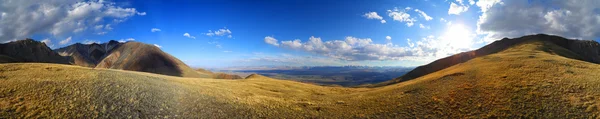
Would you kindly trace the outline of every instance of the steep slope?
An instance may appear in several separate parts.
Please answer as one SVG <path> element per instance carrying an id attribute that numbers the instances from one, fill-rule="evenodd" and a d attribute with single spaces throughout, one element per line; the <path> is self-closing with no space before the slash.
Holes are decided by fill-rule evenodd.
<path id="1" fill-rule="evenodd" d="M 478 57 L 456 65 L 407 81 L 377 88 L 358 88 L 326 87 L 290 81 L 273 79 L 255 74 L 241 80 L 226 80 L 186 78 L 110 69 L 95 69 L 53 64 L 0 64 L 0 118 L 112 118 L 118 117 L 147 118 L 331 118 L 597 118 L 600 114 L 600 65 L 566 57 L 576 56 L 577 53 L 545 40 L 532 40 L 510 46 L 496 53 Z"/>
<path id="2" fill-rule="evenodd" d="M 24 39 L 26 40 L 21 40 L 9 42 L 10 43 L 0 44 L 0 63 L 24 62 L 33 62 L 52 63 L 69 64 L 69 58 L 63 57 L 54 52 L 43 43 L 29 39 Z"/>
<path id="3" fill-rule="evenodd" d="M 145 44 L 137 42 L 128 42 L 111 51 L 97 64 L 95 68 L 100 68 L 121 69 L 126 70 L 147 72 L 174 76 L 191 77 L 202 77 L 207 78 L 211 76 L 206 75 L 202 75 L 197 72 L 178 59 L 164 52 L 158 48 L 152 45 Z"/>
<path id="4" fill-rule="evenodd" d="M 123 44 L 113 40 L 112 40 L 107 43 L 99 44 L 95 43 L 89 44 L 84 44 L 78 43 L 65 47 L 58 49 L 54 50 L 56 52 L 63 56 L 67 56 L 72 57 L 74 64 L 77 65 L 88 67 L 94 67 L 108 54 L 115 48 L 116 48 Z"/>
<path id="5" fill-rule="evenodd" d="M 506 38 L 494 42 L 479 49 L 473 51 L 465 52 L 454 55 L 440 59 L 426 65 L 420 66 L 416 68 L 408 73 L 402 76 L 389 81 L 388 81 L 373 85 L 366 85 L 369 87 L 375 87 L 388 85 L 409 80 L 417 78 L 455 65 L 461 63 L 471 60 L 471 59 L 499 52 L 504 50 L 517 44 L 534 40 L 543 40 L 557 45 L 572 52 L 568 57 L 575 59 L 586 61 L 597 64 L 600 63 L 600 46 L 598 42 L 593 41 L 581 40 L 577 40 L 567 39 L 562 37 L 542 34 L 534 35 L 525 36 L 518 38 L 510 39 Z"/>

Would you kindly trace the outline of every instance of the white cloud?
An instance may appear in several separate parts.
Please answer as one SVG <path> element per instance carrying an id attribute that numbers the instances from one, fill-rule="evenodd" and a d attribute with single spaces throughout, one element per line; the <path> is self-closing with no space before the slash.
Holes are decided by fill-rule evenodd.
<path id="1" fill-rule="evenodd" d="M 430 26 L 426 26 L 422 24 L 419 24 L 419 27 L 422 29 L 430 29 Z"/>
<path id="2" fill-rule="evenodd" d="M 426 21 L 429 21 L 433 19 L 433 18 L 428 15 L 424 12 L 418 9 L 415 9 L 415 12 L 418 12 L 420 16 L 424 18 Z"/>
<path id="3" fill-rule="evenodd" d="M 117 42 L 123 43 L 129 41 L 135 41 L 135 39 L 133 38 L 129 38 L 125 39 L 121 39 Z"/>
<path id="4" fill-rule="evenodd" d="M 60 45 L 64 45 L 70 43 L 72 39 L 72 37 L 70 37 L 66 38 L 66 39 L 59 42 Z"/>
<path id="5" fill-rule="evenodd" d="M 157 44 L 153 44 L 155 47 L 161 48 L 163 47 Z"/>
<path id="6" fill-rule="evenodd" d="M 91 44 L 95 43 L 99 44 L 102 42 L 98 41 L 92 40 L 87 39 L 83 41 L 82 44 Z"/>
<path id="7" fill-rule="evenodd" d="M 145 16 L 146 14 L 146 12 L 137 12 L 137 14 L 141 16 Z"/>
<path id="8" fill-rule="evenodd" d="M 279 47 L 307 52 L 344 61 L 362 61 L 385 60 L 407 60 L 430 61 L 439 58 L 470 50 L 472 50 L 472 40 L 475 35 L 471 35 L 463 40 L 457 40 L 450 36 L 444 36 L 438 37 L 430 36 L 426 37 L 421 40 L 414 43 L 409 39 L 407 39 L 408 45 L 411 47 L 401 47 L 390 42 L 386 44 L 379 44 L 375 43 L 369 38 L 358 38 L 350 36 L 346 37 L 345 40 L 336 40 L 322 41 L 322 38 L 311 36 L 308 41 L 304 42 L 298 39 L 294 40 L 280 41 Z M 386 40 L 391 40 L 391 37 L 386 37 Z"/>
<path id="9" fill-rule="evenodd" d="M 500 1 L 502 0 L 479 0 L 479 2 L 478 0 L 476 4 L 481 10 L 481 11 L 485 13 L 490 8 L 494 5 L 497 4 L 504 4 Z"/>
<path id="10" fill-rule="evenodd" d="M 469 0 L 469 4 L 472 5 L 476 4 L 475 3 L 475 1 L 473 0 Z"/>
<path id="11" fill-rule="evenodd" d="M 448 22 L 446 19 L 442 18 L 440 18 L 440 21 L 443 22 Z"/>
<path id="12" fill-rule="evenodd" d="M 105 25 L 98 25 L 94 26 L 94 29 L 99 30 L 100 30 L 105 27 L 103 26 Z"/>
<path id="13" fill-rule="evenodd" d="M 367 12 L 369 13 L 364 13 L 366 14 L 362 15 L 368 19 L 376 19 L 380 20 L 384 18 L 380 16 L 376 13 L 378 12 Z"/>
<path id="14" fill-rule="evenodd" d="M 151 32 L 158 32 L 162 30 L 157 28 L 153 28 L 152 27 Z"/>
<path id="15" fill-rule="evenodd" d="M 478 27 L 477 32 L 486 35 L 485 40 L 487 43 L 506 37 L 517 37 L 532 34 L 543 33 L 564 36 L 562 37 L 572 38 L 592 40 L 600 37 L 600 11 L 599 13 L 600 3 L 596 0 L 581 0 L 575 1 L 561 0 L 537 1 L 505 0 L 503 1 L 489 0 L 483 0 L 476 3 L 484 13 L 480 16 L 477 25 Z"/>
<path id="16" fill-rule="evenodd" d="M 184 33 L 183 36 L 186 37 L 194 39 L 197 38 L 193 36 L 188 33 Z"/>
<path id="17" fill-rule="evenodd" d="M 51 48 L 55 47 L 54 46 L 54 45 L 49 38 L 47 38 L 43 40 L 40 42 L 47 44 L 45 45 Z"/>
<path id="18" fill-rule="evenodd" d="M 207 33 L 202 33 L 208 36 L 223 36 L 228 35 L 229 38 L 232 38 L 230 37 L 232 33 L 229 29 L 225 28 L 221 29 L 219 29 L 214 31 L 210 30 L 209 29 Z"/>
<path id="19" fill-rule="evenodd" d="M 264 39 L 265 43 L 276 46 L 279 46 L 278 40 L 270 36 L 266 36 Z"/>
<path id="20" fill-rule="evenodd" d="M 107 24 L 106 26 L 105 24 L 105 29 L 108 30 L 113 30 L 113 27 L 112 29 L 111 24 Z"/>
<path id="21" fill-rule="evenodd" d="M 390 18 L 391 16 L 394 21 L 405 22 L 407 26 L 411 27 L 412 26 L 413 26 L 416 21 L 413 17 L 412 19 L 411 17 L 412 16 L 404 11 L 401 11 L 396 8 L 393 10 L 388 10 L 387 13 L 388 11 L 388 15 Z"/>
<path id="22" fill-rule="evenodd" d="M 95 34 L 99 35 L 103 35 L 108 33 L 106 32 L 99 32 Z"/>
<path id="23" fill-rule="evenodd" d="M 97 25 L 104 24 L 116 24 L 109 21 L 103 21 L 106 19 L 123 21 L 135 15 L 135 8 L 123 8 L 112 2 L 101 1 L 57 0 L 44 0 L 40 1 L 22 0 L 14 0 L 12 1 L 4 1 L 2 5 L 0 5 L 0 11 L 2 11 L 0 26 L 0 41 L 4 41 L 27 38 L 37 34 L 49 34 L 55 37 L 61 37 L 84 33 L 89 28 L 96 28 Z"/>
<path id="24" fill-rule="evenodd" d="M 411 39 L 407 39 L 407 45 L 408 43 L 409 47 L 413 48 L 411 47 L 414 47 L 414 43 L 411 42 Z"/>
<path id="25" fill-rule="evenodd" d="M 466 12 L 468 10 L 469 6 L 463 5 L 461 4 L 463 3 L 459 3 L 462 5 L 455 4 L 453 1 L 450 5 L 450 7 L 448 11 L 448 14 L 452 14 L 459 15 L 463 12 Z"/>
<path id="26" fill-rule="evenodd" d="M 378 12 L 369 12 L 367 13 L 366 13 L 362 16 L 365 17 L 368 19 L 375 19 L 380 20 L 381 23 L 386 23 L 386 21 L 382 19 L 384 18 L 380 16 L 376 13 Z"/>
<path id="27" fill-rule="evenodd" d="M 393 43 L 391 42 L 392 38 L 391 36 L 386 36 L 385 38 L 387 43 Z"/>

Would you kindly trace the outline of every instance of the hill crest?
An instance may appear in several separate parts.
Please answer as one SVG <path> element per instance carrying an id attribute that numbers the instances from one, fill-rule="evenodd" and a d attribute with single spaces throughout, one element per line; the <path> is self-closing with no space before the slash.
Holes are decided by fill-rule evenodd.
<path id="1" fill-rule="evenodd" d="M 400 77 L 384 82 L 372 85 L 367 85 L 367 87 L 376 87 L 388 85 L 410 80 L 447 68 L 470 60 L 479 57 L 487 55 L 496 53 L 525 42 L 534 41 L 547 41 L 561 47 L 573 52 L 574 54 L 568 58 L 570 58 L 589 62 L 598 64 L 600 61 L 600 45 L 598 42 L 586 40 L 579 40 L 569 39 L 558 36 L 542 34 L 535 35 L 530 35 L 512 39 L 506 38 L 501 39 L 476 50 L 464 52 L 436 60 L 430 63 L 416 68 L 404 75 Z M 544 50 L 543 48 L 538 50 Z"/>

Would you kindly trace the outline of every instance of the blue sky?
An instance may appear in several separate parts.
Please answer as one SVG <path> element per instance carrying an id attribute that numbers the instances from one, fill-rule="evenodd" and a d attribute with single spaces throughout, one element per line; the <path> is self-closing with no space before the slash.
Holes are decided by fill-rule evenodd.
<path id="1" fill-rule="evenodd" d="M 572 38 L 597 39 L 600 34 L 597 29 L 592 27 L 587 30 L 572 31 L 573 28 L 582 27 L 598 26 L 600 20 L 596 21 L 598 13 L 598 2 L 591 0 L 575 5 L 584 9 L 571 9 L 574 5 L 563 1 L 551 1 L 463 0 L 349 0 L 344 2 L 315 0 L 299 1 L 280 1 L 274 0 L 252 1 L 232 1 L 160 0 L 96 1 L 60 0 L 54 3 L 34 2 L 4 2 L 0 25 L 17 24 L 12 27 L 0 27 L 0 39 L 9 40 L 31 37 L 49 44 L 53 48 L 59 48 L 78 42 L 105 42 L 109 40 L 134 41 L 157 45 L 164 51 L 195 67 L 262 66 L 266 65 L 281 66 L 348 65 L 391 66 L 418 66 L 449 55 L 478 48 L 503 37 L 516 37 L 529 34 L 542 33 L 554 34 Z M 19 20 L 15 14 L 26 11 L 32 20 L 40 23 L 34 26 L 19 25 Z M 591 17 L 590 23 L 571 25 L 566 23 Z M 519 10 L 532 11 L 521 13 L 529 16 L 508 17 L 509 13 L 513 13 Z M 6 32 L 14 27 L 23 27 L 32 29 L 14 29 L 23 33 Z M 11 4 L 27 6 L 32 9 L 11 8 Z M 37 17 L 36 11 L 42 12 L 42 20 L 32 19 Z M 42 11 L 57 7 L 56 13 Z M 508 21 L 522 21 L 522 23 L 512 23 Z"/>

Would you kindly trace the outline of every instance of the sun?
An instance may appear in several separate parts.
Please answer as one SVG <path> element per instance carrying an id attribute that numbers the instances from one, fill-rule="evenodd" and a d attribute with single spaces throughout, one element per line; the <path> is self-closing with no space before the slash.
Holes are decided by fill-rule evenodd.
<path id="1" fill-rule="evenodd" d="M 444 41 L 446 41 L 446 43 L 452 47 L 457 48 L 470 48 L 473 43 L 472 42 L 471 32 L 465 27 L 461 24 L 453 24 L 449 26 L 448 27 L 443 36 Z"/>

